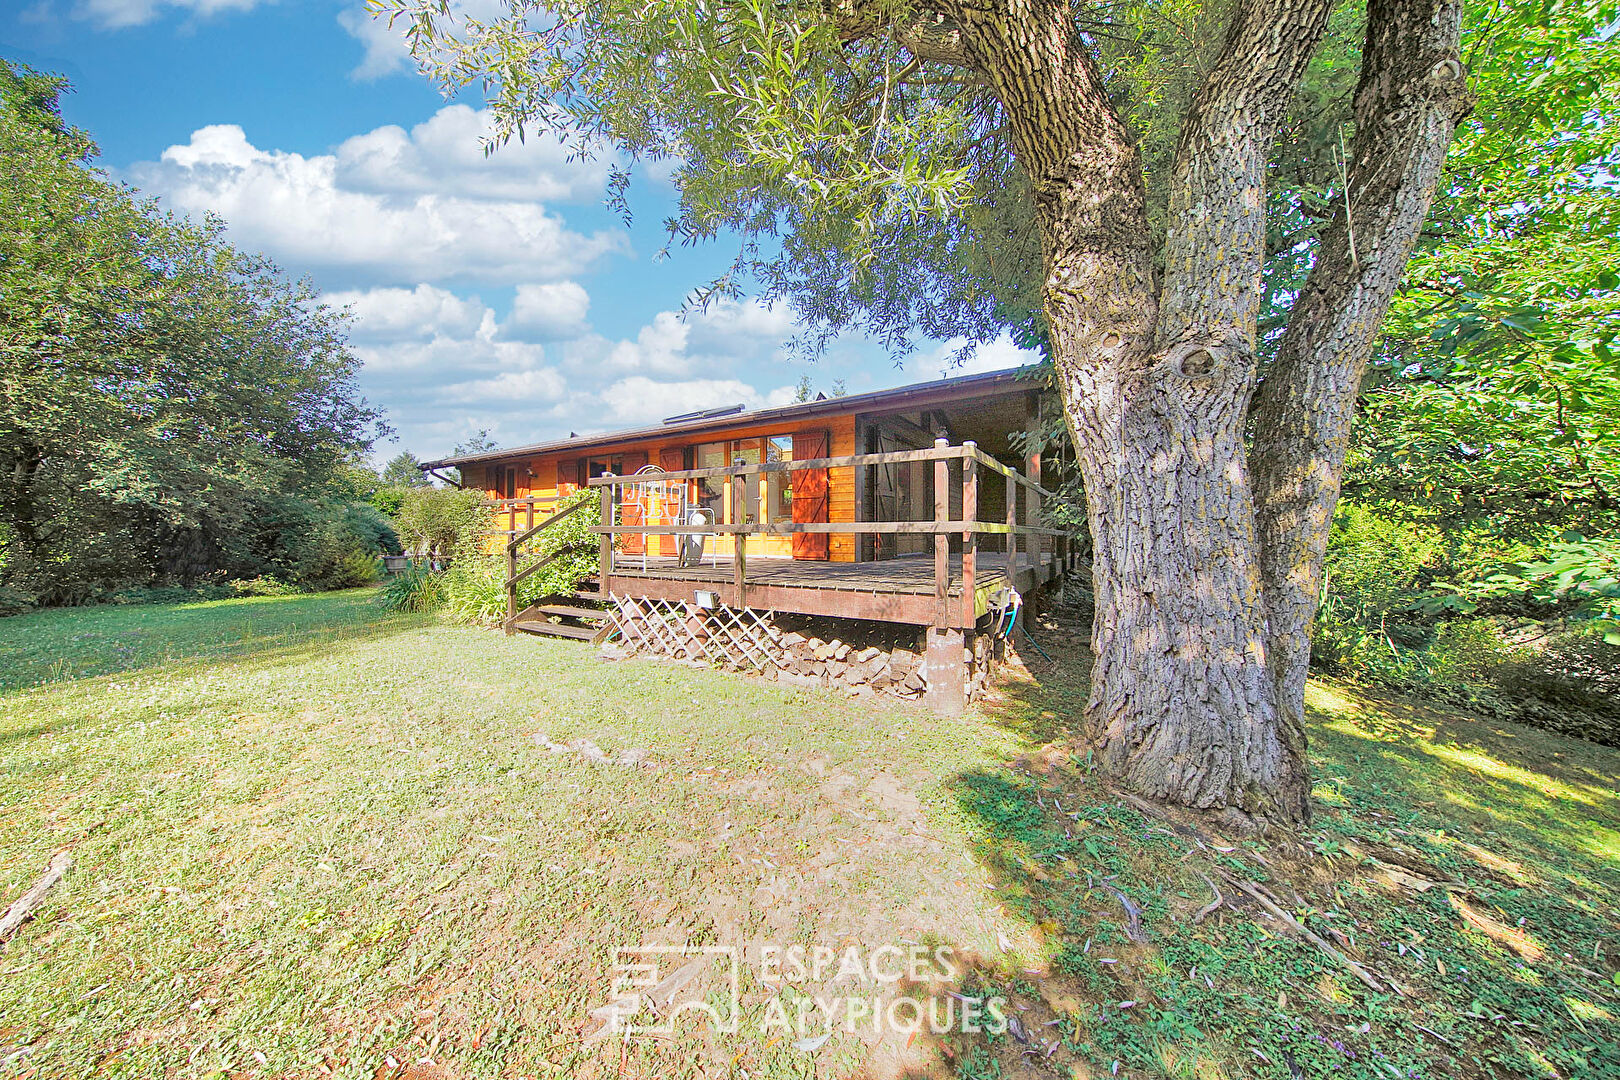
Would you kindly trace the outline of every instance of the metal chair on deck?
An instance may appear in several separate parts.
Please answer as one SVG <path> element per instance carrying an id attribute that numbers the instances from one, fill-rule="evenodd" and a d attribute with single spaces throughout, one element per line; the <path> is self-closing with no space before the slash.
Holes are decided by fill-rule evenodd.
<path id="1" fill-rule="evenodd" d="M 704 556 L 706 534 L 681 534 L 680 541 L 678 565 L 683 568 L 700 566 Z M 700 506 L 689 509 L 685 516 L 685 524 L 696 526 L 712 526 L 717 522 L 712 509 Z M 718 552 L 713 557 L 715 565 L 718 565 Z"/>
<path id="2" fill-rule="evenodd" d="M 686 482 L 658 479 L 667 471 L 658 465 L 648 464 L 635 472 L 636 482 L 628 486 L 626 502 L 638 508 L 641 526 L 681 523 L 685 519 L 686 503 Z M 656 534 L 643 534 L 641 549 L 643 571 L 648 568 Z"/>

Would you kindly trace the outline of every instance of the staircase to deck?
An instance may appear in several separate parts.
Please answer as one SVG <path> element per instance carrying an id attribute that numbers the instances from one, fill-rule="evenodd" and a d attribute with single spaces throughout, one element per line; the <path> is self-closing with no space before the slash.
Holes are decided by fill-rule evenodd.
<path id="1" fill-rule="evenodd" d="M 506 624 L 511 629 L 534 635 L 593 641 L 607 629 L 609 613 L 601 606 L 602 600 L 594 579 L 581 584 L 580 589 L 563 597 L 549 598 L 545 601 L 525 608 Z"/>
<path id="2" fill-rule="evenodd" d="M 604 638 L 609 630 L 609 618 L 597 579 L 588 579 L 570 593 L 549 597 L 518 611 L 518 587 L 521 582 L 563 554 L 563 550 L 554 551 L 520 570 L 518 564 L 526 544 L 557 523 L 594 505 L 593 501 L 585 501 L 558 511 L 543 521 L 520 533 L 513 530 L 506 545 L 506 582 L 507 611 L 503 624 L 507 634 L 522 632 L 534 635 L 592 641 Z"/>

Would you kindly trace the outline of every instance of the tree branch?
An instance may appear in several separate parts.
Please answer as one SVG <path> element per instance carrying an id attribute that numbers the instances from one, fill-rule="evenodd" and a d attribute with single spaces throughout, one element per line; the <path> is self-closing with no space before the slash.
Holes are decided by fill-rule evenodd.
<path id="1" fill-rule="evenodd" d="M 943 8 L 931 9 L 925 6 L 921 11 L 899 18 L 879 5 L 853 0 L 832 0 L 827 9 L 841 38 L 848 43 L 863 40 L 890 40 L 907 50 L 916 61 L 940 64 L 977 71 L 980 66 L 964 44 L 959 22 Z"/>
<path id="2" fill-rule="evenodd" d="M 1184 119 L 1171 179 L 1164 253 L 1165 273 L 1157 342 L 1161 349 L 1196 336 L 1243 348 L 1252 363 L 1256 319 L 1262 300 L 1261 280 L 1266 238 L 1265 172 L 1271 148 L 1308 63 L 1325 30 L 1334 0 L 1242 0 L 1234 14 L 1226 46 Z"/>
<path id="3" fill-rule="evenodd" d="M 1293 308 L 1277 357 L 1259 390 L 1254 408 L 1256 436 L 1251 450 L 1263 584 L 1267 603 L 1271 660 L 1283 702 L 1300 700 L 1309 659 L 1308 628 L 1315 614 L 1328 529 L 1339 492 L 1357 392 L 1382 321 L 1429 210 L 1456 125 L 1472 106 L 1458 54 L 1462 11 L 1461 0 L 1369 0 L 1361 77 L 1355 97 L 1355 136 L 1348 182 L 1350 195 L 1323 234 L 1313 268 Z"/>

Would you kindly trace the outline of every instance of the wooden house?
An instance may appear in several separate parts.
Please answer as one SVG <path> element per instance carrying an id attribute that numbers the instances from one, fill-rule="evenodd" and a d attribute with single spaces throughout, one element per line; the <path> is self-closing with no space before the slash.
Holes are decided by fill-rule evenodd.
<path id="1" fill-rule="evenodd" d="M 746 611 L 773 611 L 903 623 L 943 634 L 941 649 L 957 651 L 1005 590 L 1035 591 L 1062 573 L 1063 535 L 1042 525 L 1041 506 L 1054 495 L 1041 486 L 1042 456 L 1025 453 L 1017 433 L 1038 430 L 1041 409 L 1054 407 L 1040 381 L 1021 370 L 958 377 L 753 411 L 737 404 L 671 417 L 658 425 L 424 462 L 424 470 L 458 469 L 463 487 L 483 489 L 496 505 L 495 534 L 509 561 L 509 629 L 592 637 L 588 609 L 570 603 L 516 611 L 523 553 L 569 496 L 594 488 L 602 555 L 595 596 Z M 929 692 L 937 707 L 950 709 L 962 691 L 935 688 L 950 681 L 937 663 Z"/>

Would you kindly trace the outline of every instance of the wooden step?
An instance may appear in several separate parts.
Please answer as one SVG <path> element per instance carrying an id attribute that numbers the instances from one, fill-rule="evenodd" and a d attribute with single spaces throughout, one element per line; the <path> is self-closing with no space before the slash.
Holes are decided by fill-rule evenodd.
<path id="1" fill-rule="evenodd" d="M 577 619 L 583 621 L 605 621 L 608 613 L 599 609 L 556 604 L 557 605 L 543 605 L 531 607 L 528 611 L 533 614 L 554 616 Z"/>
<path id="2" fill-rule="evenodd" d="M 595 627 L 578 626 L 535 620 L 525 620 L 512 623 L 514 628 L 535 635 L 560 637 L 589 641 L 600 631 Z"/>

